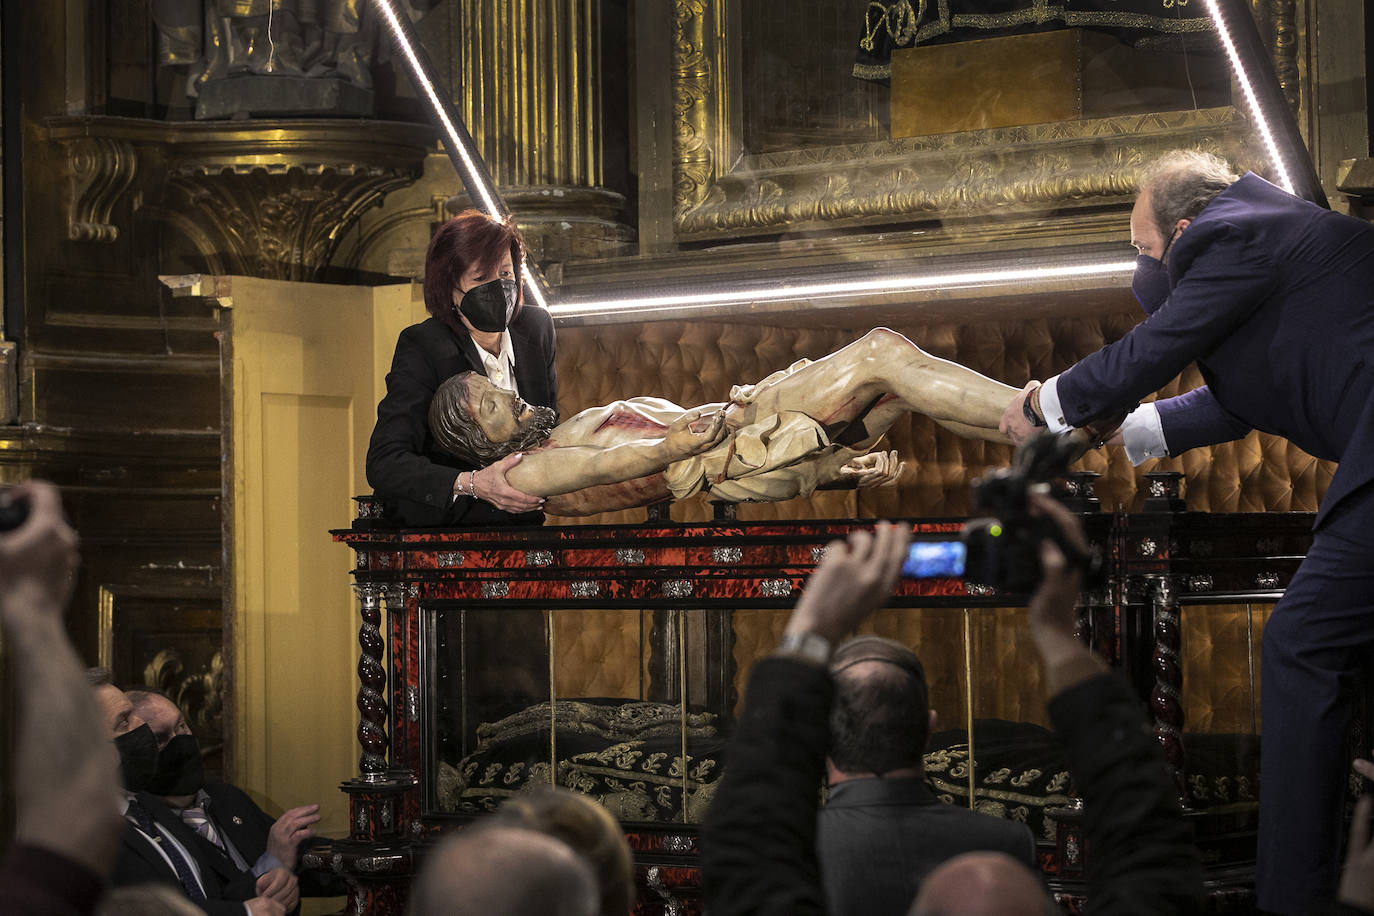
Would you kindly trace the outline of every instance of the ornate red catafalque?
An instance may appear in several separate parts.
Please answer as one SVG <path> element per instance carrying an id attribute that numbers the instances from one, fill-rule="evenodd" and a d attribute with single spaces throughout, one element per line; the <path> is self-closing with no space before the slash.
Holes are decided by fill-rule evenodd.
<path id="1" fill-rule="evenodd" d="M 697 826 L 713 792 L 743 679 L 753 659 L 769 651 L 826 543 L 864 523 L 849 521 L 625 525 L 456 530 L 387 528 L 377 503 L 365 496 L 353 528 L 332 533 L 356 552 L 355 587 L 363 619 L 359 633 L 359 773 L 341 785 L 350 798 L 350 837 L 313 848 L 304 864 L 341 874 L 349 887 L 349 914 L 398 914 L 427 844 L 531 785 L 554 783 L 593 795 L 622 819 L 636 856 L 641 913 L 693 913 L 701 910 Z M 1125 667 L 1147 705 L 1197 827 L 1223 905 L 1245 901 L 1252 866 L 1257 771 L 1254 730 L 1222 723 L 1209 734 L 1186 734 L 1184 685 L 1189 617 L 1224 617 L 1241 632 L 1240 717 L 1256 715 L 1257 626 L 1296 568 L 1310 540 L 1311 514 L 1214 515 L 1182 512 L 1175 478 L 1158 474 L 1144 513 L 1082 515 L 1108 569 L 1106 585 L 1084 596 L 1082 633 L 1115 664 Z M 1043 867 L 1069 910 L 1080 904 L 1084 860 L 1071 783 L 1045 727 L 1037 672 L 1020 646 L 1020 599 L 951 579 L 905 580 L 873 629 L 916 644 L 931 673 L 932 703 L 952 729 L 932 736 L 926 774 L 943 799 L 1027 822 L 1038 837 Z M 920 519 L 911 523 L 921 539 L 953 539 L 962 525 L 959 519 Z M 1089 487 L 1076 508 L 1095 508 Z"/>

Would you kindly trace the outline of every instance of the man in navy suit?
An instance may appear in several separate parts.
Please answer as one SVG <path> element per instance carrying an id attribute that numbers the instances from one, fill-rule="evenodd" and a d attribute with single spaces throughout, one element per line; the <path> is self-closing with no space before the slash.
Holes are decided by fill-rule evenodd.
<path id="1" fill-rule="evenodd" d="M 152 730 L 158 746 L 158 767 L 148 792 L 174 816 L 214 846 L 222 855 L 210 857 L 229 879 L 246 870 L 258 879 L 277 868 L 294 874 L 299 866 L 299 849 L 316 835 L 310 827 L 321 820 L 318 803 L 289 809 L 278 818 L 271 817 L 242 790 L 227 783 L 206 783 L 199 745 L 178 705 L 158 690 L 134 689 L 125 692 L 135 712 Z M 309 873 L 297 876 L 301 896 L 322 896 L 345 893 L 343 888 Z"/>
<path id="2" fill-rule="evenodd" d="M 1141 252 L 1133 286 L 1148 318 L 1122 338 L 1041 385 L 1033 382 L 1007 406 L 1001 429 L 1018 442 L 1040 425 L 1055 430 L 1111 423 L 1196 360 L 1206 386 L 1135 410 L 1122 426 L 1122 441 L 1134 462 L 1242 437 L 1253 428 L 1286 438 L 1317 458 L 1340 462 L 1316 517 L 1314 544 L 1265 628 L 1262 652 L 1262 781 L 1257 885 L 1261 910 L 1298 913 L 1313 899 L 1335 891 L 1351 703 L 1346 692 L 1374 648 L 1374 226 L 1303 201 L 1250 173 L 1238 178 L 1216 156 L 1180 151 L 1166 155 L 1147 174 L 1131 217 L 1132 243 Z"/>
<path id="3" fill-rule="evenodd" d="M 142 790 L 155 780 L 158 759 L 157 740 L 149 726 L 139 717 L 126 695 L 111 683 L 108 670 L 91 668 L 85 673 L 101 716 L 118 751 L 124 790 L 120 808 L 127 823 L 108 883 L 115 886 L 155 883 L 171 885 L 187 895 L 200 909 L 211 916 L 282 916 L 296 908 L 299 898 L 298 880 L 286 869 L 278 866 L 259 876 L 239 869 L 157 798 Z"/>

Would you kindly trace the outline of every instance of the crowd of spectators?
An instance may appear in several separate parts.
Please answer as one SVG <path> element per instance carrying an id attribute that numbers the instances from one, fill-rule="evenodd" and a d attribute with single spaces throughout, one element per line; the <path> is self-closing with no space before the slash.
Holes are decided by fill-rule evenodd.
<path id="1" fill-rule="evenodd" d="M 890 597 L 910 537 L 901 526 L 882 524 L 831 544 L 792 613 L 777 652 L 756 663 L 701 840 L 705 902 L 711 915 L 885 913 L 1044 916 L 1060 911 L 1035 868 L 1033 844 L 1025 827 L 942 804 L 923 783 L 922 752 L 934 720 L 923 664 L 905 645 L 866 635 L 842 642 Z M 4 912 L 28 916 L 209 913 L 284 914 L 297 909 L 301 893 L 334 894 L 340 887 L 298 871 L 302 844 L 313 842 L 318 806 L 299 806 L 273 819 L 235 787 L 205 782 L 198 745 L 174 701 L 154 691 L 119 691 L 100 670 L 83 672 L 62 621 L 79 558 L 76 539 L 52 486 L 32 481 L 9 491 L 30 510 L 20 527 L 0 534 L 0 622 L 17 698 L 16 833 L 0 865 Z M 1081 573 L 1049 539 L 1040 548 L 1044 577 L 1028 608 L 1029 631 L 1046 683 L 1049 716 L 1082 799 L 1088 859 L 1087 897 L 1092 913 L 1162 915 L 1203 911 L 1206 902 L 1199 853 L 1180 809 L 1174 783 L 1130 686 L 1074 635 Z M 495 815 L 429 848 L 409 901 L 414 915 L 626 916 L 636 900 L 631 854 L 619 824 L 595 800 L 566 790 L 545 789 L 517 795 Z M 1374 913 L 1374 802 L 1365 795 L 1354 812 L 1338 900 L 1313 902 L 1311 913 Z M 1066 542 L 1085 547 L 1077 520 L 1053 500 L 1035 496 L 1034 509 L 1060 527 Z M 1357 760 L 1357 773 L 1374 779 L 1374 762 Z M 829 782 L 830 802 L 821 809 L 819 788 Z"/>

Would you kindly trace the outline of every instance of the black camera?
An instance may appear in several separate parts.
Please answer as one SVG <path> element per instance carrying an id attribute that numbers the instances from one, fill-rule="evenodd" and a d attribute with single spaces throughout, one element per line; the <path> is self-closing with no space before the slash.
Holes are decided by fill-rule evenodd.
<path id="1" fill-rule="evenodd" d="M 0 532 L 7 532 L 18 528 L 27 520 L 29 513 L 29 506 L 27 500 L 19 497 L 14 497 L 8 490 L 0 490 Z"/>
<path id="2" fill-rule="evenodd" d="M 991 472 L 973 484 L 975 510 L 985 516 L 967 521 L 958 542 L 913 542 L 901 572 L 912 578 L 959 577 L 968 582 L 992 587 L 1003 593 L 1032 593 L 1043 577 L 1039 546 L 1047 539 L 1055 541 L 1071 564 L 1081 565 L 1092 579 L 1100 560 L 1070 544 L 1054 520 L 1029 513 L 1029 496 L 1033 489 L 1064 476 L 1069 466 L 1082 452 L 1082 442 L 1072 437 L 1043 432 L 1018 447 L 1011 467 Z"/>

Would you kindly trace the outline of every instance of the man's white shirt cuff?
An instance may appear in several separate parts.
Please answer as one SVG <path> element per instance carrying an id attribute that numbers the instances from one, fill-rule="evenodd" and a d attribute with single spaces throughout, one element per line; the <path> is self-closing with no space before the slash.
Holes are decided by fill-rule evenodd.
<path id="1" fill-rule="evenodd" d="M 1139 406 L 1130 413 L 1123 422 L 1121 428 L 1123 443 L 1127 456 L 1133 465 L 1138 466 L 1147 460 L 1168 457 L 1168 451 L 1162 427 L 1159 411 L 1154 403 L 1150 402 Z"/>
<path id="2" fill-rule="evenodd" d="M 1071 428 L 1064 419 L 1059 397 L 1057 393 L 1057 374 L 1043 383 L 1040 389 L 1039 403 L 1042 415 L 1047 422 L 1049 431 L 1053 433 L 1061 433 Z"/>
<path id="3" fill-rule="evenodd" d="M 1132 464 L 1138 466 L 1147 460 L 1168 457 L 1168 451 L 1158 410 L 1154 403 L 1150 402 L 1139 406 L 1128 415 L 1121 425 L 1121 432 L 1126 453 Z M 1059 433 L 1071 428 L 1065 421 L 1057 388 L 1058 375 L 1043 382 L 1040 392 L 1039 402 L 1042 414 L 1051 432 Z"/>

